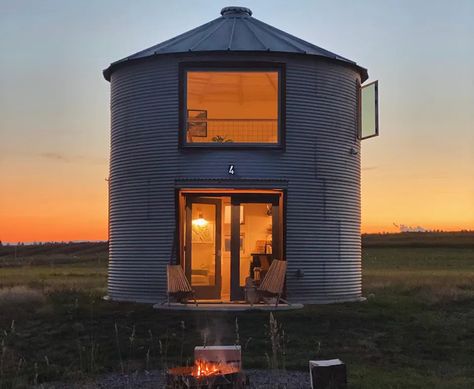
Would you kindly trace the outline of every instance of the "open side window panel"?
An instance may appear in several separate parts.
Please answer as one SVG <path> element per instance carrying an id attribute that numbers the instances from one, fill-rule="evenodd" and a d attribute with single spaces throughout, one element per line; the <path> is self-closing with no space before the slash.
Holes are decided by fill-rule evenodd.
<path id="1" fill-rule="evenodd" d="M 374 81 L 360 87 L 359 106 L 359 128 L 358 135 L 361 140 L 377 136 L 379 135 L 379 110 L 378 87 L 378 81 Z"/>

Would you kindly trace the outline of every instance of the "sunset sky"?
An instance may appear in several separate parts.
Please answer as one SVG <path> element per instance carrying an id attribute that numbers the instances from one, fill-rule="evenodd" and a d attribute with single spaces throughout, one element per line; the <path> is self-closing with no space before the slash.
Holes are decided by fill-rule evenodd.
<path id="1" fill-rule="evenodd" d="M 0 0 L 0 240 L 4 242 L 31 241 L 107 240 L 107 186 L 110 124 L 109 111 L 109 83 L 103 79 L 101 72 L 111 62 L 184 32 L 219 16 L 220 8 L 229 5 L 242 5 L 251 8 L 256 18 L 352 60 L 369 69 L 370 81 L 378 79 L 380 95 L 380 137 L 364 141 L 362 147 L 362 231 L 369 232 L 397 230 L 393 223 L 447 230 L 474 229 L 474 1 L 286 1 L 166 1 L 154 0 L 126 1 Z"/>

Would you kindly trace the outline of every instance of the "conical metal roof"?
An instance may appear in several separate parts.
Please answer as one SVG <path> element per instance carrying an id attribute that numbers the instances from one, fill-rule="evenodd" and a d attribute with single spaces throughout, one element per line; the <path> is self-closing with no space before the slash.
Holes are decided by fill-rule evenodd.
<path id="1" fill-rule="evenodd" d="M 285 53 L 319 56 L 346 63 L 355 67 L 361 72 L 362 82 L 368 78 L 367 69 L 358 66 L 355 62 L 296 37 L 252 17 L 252 11 L 244 7 L 231 6 L 222 9 L 220 17 L 189 31 L 120 60 L 112 63 L 104 72 L 104 77 L 109 81 L 111 74 L 117 66 L 129 61 L 165 54 L 182 53 L 221 52 L 262 52 Z"/>

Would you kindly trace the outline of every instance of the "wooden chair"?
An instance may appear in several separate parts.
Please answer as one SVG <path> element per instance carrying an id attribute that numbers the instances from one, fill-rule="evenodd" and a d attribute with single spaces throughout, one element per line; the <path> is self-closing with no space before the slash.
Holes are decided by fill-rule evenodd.
<path id="1" fill-rule="evenodd" d="M 282 260 L 278 260 L 274 259 L 271 264 L 268 271 L 265 276 L 258 289 L 259 292 L 265 301 L 265 296 L 271 296 L 276 297 L 275 307 L 277 307 L 280 300 L 287 304 L 289 303 L 281 298 L 283 291 L 287 266 L 287 262 Z"/>
<path id="2" fill-rule="evenodd" d="M 199 306 L 195 297 L 195 293 L 186 277 L 182 267 L 179 265 L 173 265 L 167 264 L 167 285 L 168 307 L 170 304 L 170 298 L 172 295 L 177 297 L 182 298 L 189 296 L 194 300 L 196 306 Z"/>

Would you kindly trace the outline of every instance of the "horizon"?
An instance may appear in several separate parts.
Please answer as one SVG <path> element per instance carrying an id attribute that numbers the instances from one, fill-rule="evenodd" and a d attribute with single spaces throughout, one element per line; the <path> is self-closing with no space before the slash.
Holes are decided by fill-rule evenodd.
<path id="1" fill-rule="evenodd" d="M 121 1 L 104 1 L 97 4 L 65 3 L 55 0 L 40 2 L 31 1 L 0 5 L 0 32 L 9 39 L 0 42 L 2 56 L 0 78 L 0 173 L 4 181 L 0 197 L 0 242 L 107 241 L 107 189 L 110 125 L 110 84 L 103 79 L 102 72 L 110 63 L 182 33 L 217 17 L 227 1 L 196 1 L 192 10 L 184 0 L 168 3 L 155 0 L 146 0 L 137 5 Z M 370 1 L 354 4 L 301 1 L 298 7 L 288 7 L 286 2 L 280 1 L 238 1 L 234 3 L 251 8 L 254 17 L 300 38 L 351 59 L 369 70 L 369 81 L 380 80 L 380 136 L 362 142 L 362 233 L 394 233 L 402 225 L 449 232 L 474 230 L 474 109 L 474 50 L 470 50 L 474 33 L 474 2 L 458 1 L 455 8 L 441 1 L 430 2 L 429 10 L 420 3 L 410 4 L 410 12 L 398 4 Z M 362 7 L 366 12 L 362 19 L 354 18 Z M 186 18 L 182 18 L 183 9 L 189 9 Z"/>
<path id="2" fill-rule="evenodd" d="M 47 241 L 20 241 L 16 242 L 8 241 L 1 241 L 0 239 L 0 244 L 7 247 L 23 245 L 28 246 L 32 245 L 63 244 L 69 244 L 92 243 L 109 243 L 108 239 L 104 240 L 79 240 Z M 474 230 L 469 229 L 467 230 L 455 230 L 451 231 L 437 230 L 415 231 L 409 231 L 387 232 L 386 231 L 370 233 L 365 233 L 361 232 L 360 236 L 373 235 L 381 235 L 416 234 L 458 234 L 473 234 Z"/>

